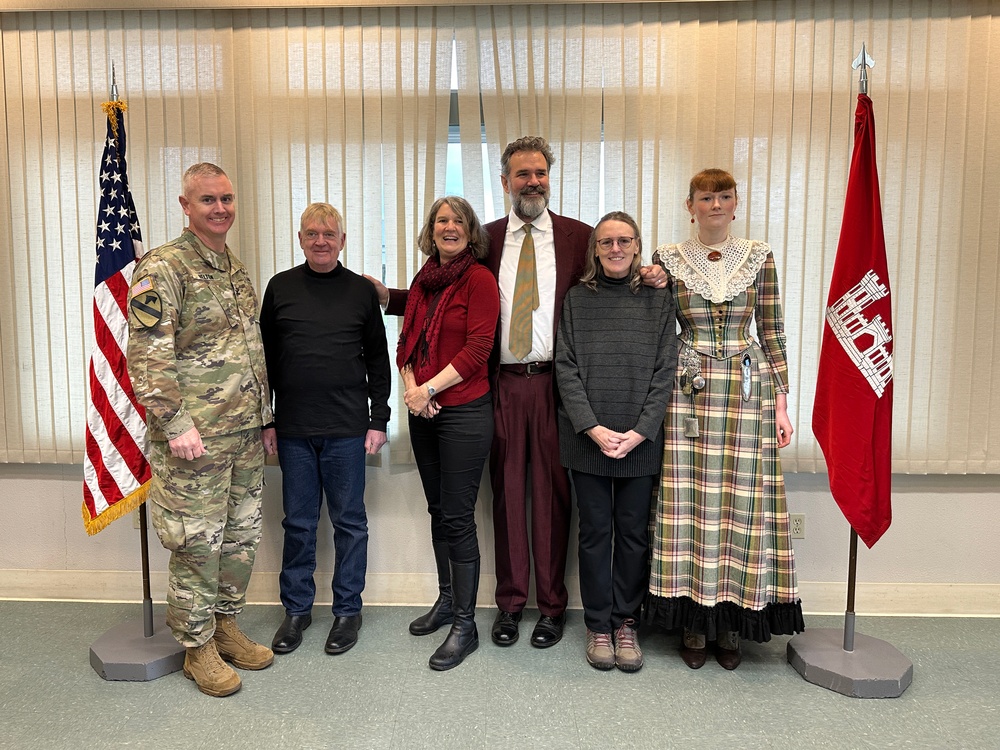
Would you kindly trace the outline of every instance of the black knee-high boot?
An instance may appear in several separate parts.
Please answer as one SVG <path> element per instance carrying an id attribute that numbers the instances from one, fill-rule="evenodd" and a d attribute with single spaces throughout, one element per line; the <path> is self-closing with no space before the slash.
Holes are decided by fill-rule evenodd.
<path id="1" fill-rule="evenodd" d="M 430 658 L 429 665 L 433 670 L 444 671 L 457 666 L 470 654 L 477 649 L 479 644 L 478 633 L 475 622 L 475 606 L 479 582 L 480 560 L 468 563 L 451 562 L 451 578 L 452 584 L 454 620 L 449 633 L 444 642 Z"/>
<path id="2" fill-rule="evenodd" d="M 439 581 L 439 596 L 428 612 L 412 621 L 409 626 L 409 632 L 416 636 L 424 636 L 437 631 L 442 625 L 453 622 L 452 596 L 451 577 L 447 542 L 434 542 L 433 545 Z"/>

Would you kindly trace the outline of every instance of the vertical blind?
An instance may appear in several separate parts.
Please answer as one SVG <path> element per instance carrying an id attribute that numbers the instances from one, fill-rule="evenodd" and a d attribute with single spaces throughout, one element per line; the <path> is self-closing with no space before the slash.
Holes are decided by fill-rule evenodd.
<path id="1" fill-rule="evenodd" d="M 552 171 L 553 210 L 594 223 L 601 209 L 626 209 L 640 222 L 647 255 L 656 244 L 685 239 L 692 229 L 683 202 L 692 173 L 716 165 L 735 173 L 741 199 L 733 232 L 770 242 L 780 273 L 793 386 L 789 402 L 797 439 L 783 454 L 786 471 L 822 471 L 824 462 L 809 429 L 825 300 L 840 228 L 852 141 L 857 74 L 849 67 L 864 41 L 877 64 L 868 74 L 875 111 L 895 324 L 894 470 L 940 473 L 1000 472 L 1000 354 L 997 314 L 1000 286 L 1000 25 L 989 2 L 873 2 L 778 2 L 469 6 L 407 8 L 0 13 L 3 96 L 0 159 L 0 461 L 72 463 L 82 461 L 99 159 L 113 61 L 127 110 L 130 180 L 147 247 L 176 237 L 184 223 L 176 198 L 183 168 L 198 160 L 216 161 L 234 178 L 239 214 L 230 239 L 262 289 L 272 274 L 302 261 L 295 235 L 301 210 L 311 201 L 330 201 L 344 212 L 348 236 L 343 263 L 404 287 L 422 262 L 414 242 L 428 204 L 444 192 L 453 65 L 464 192 L 483 217 L 507 212 L 497 184 L 488 213 L 482 173 L 497 175 L 503 145 L 525 133 L 547 136 L 558 159 Z M 406 450 L 400 419 L 393 421 L 394 455 Z"/>

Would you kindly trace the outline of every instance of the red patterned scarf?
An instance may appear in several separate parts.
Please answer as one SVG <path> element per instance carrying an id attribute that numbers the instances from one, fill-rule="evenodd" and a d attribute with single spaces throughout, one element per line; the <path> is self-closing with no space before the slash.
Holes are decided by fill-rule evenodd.
<path id="1" fill-rule="evenodd" d="M 398 368 L 411 363 L 416 374 L 418 367 L 425 366 L 435 360 L 437 344 L 445 310 L 449 307 L 450 302 L 460 284 L 456 284 L 477 261 L 468 248 L 443 266 L 436 255 L 429 258 L 414 278 L 407 299 L 403 327 L 397 346 L 396 362 Z"/>

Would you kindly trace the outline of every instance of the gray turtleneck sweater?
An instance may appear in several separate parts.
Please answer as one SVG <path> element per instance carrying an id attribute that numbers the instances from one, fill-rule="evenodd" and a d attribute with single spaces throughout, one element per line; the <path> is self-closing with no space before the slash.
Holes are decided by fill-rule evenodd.
<path id="1" fill-rule="evenodd" d="M 664 415 L 674 381 L 677 358 L 677 340 L 673 291 L 642 286 L 633 294 L 626 279 L 609 279 L 599 272 L 596 291 L 580 284 L 570 290 L 565 300 L 558 331 L 554 363 L 561 404 L 559 408 L 559 438 L 561 463 L 570 470 L 611 477 L 634 477 L 658 474 L 662 463 Z M 583 432 L 597 424 L 622 433 L 632 429 L 647 438 L 622 459 L 604 457 L 596 443 Z"/>

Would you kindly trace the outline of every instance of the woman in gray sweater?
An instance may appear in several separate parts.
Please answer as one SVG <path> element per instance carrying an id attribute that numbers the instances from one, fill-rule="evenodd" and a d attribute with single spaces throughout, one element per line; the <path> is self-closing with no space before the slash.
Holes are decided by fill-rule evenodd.
<path id="1" fill-rule="evenodd" d="M 659 474 L 663 451 L 663 420 L 672 385 L 678 350 L 672 290 L 642 286 L 639 270 L 642 263 L 640 231 L 628 213 L 613 212 L 603 217 L 593 231 L 582 282 L 568 292 L 564 304 L 556 343 L 555 368 L 561 404 L 559 408 L 560 462 L 570 470 L 579 508 L 580 585 L 587 631 L 587 661 L 596 668 L 636 671 L 642 667 L 642 655 L 636 636 L 636 619 L 646 589 L 648 572 L 648 528 L 651 496 Z"/>

